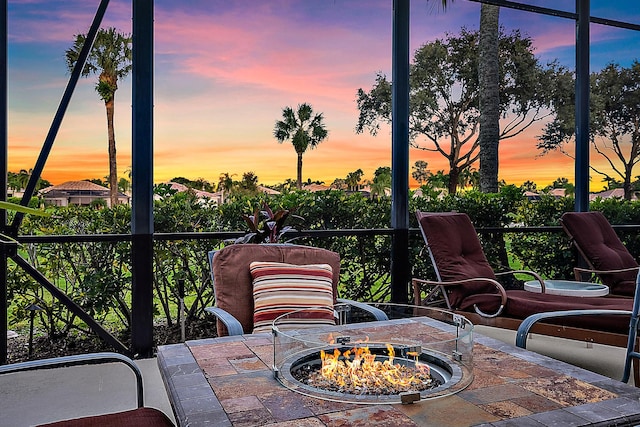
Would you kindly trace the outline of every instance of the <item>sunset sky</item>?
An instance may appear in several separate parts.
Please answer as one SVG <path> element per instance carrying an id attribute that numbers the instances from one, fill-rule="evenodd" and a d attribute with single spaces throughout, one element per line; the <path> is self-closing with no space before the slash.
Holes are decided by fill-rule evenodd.
<path id="1" fill-rule="evenodd" d="M 307 102 L 324 115 L 329 138 L 303 156 L 303 179 L 321 180 L 328 184 L 361 167 L 367 180 L 379 166 L 391 166 L 391 129 L 383 128 L 376 137 L 354 132 L 358 116 L 356 89 L 370 89 L 379 70 L 391 78 L 392 0 L 155 0 L 155 101 L 154 182 L 164 182 L 176 176 L 217 182 L 221 173 L 235 174 L 234 179 L 241 179 L 243 172 L 254 172 L 263 184 L 274 184 L 296 176 L 296 154 L 290 143 L 278 144 L 271 132 L 284 107 Z M 84 0 L 9 0 L 9 171 L 33 168 L 69 76 L 64 60 L 64 51 L 73 44 L 74 34 L 86 33 L 99 2 Z M 80 81 L 42 176 L 54 184 L 70 180 L 105 177 L 108 173 L 106 120 L 104 105 L 94 90 L 95 76 Z M 518 185 L 529 179 L 544 187 L 558 177 L 574 178 L 573 160 L 557 153 L 541 157 L 535 146 L 539 127 L 500 144 L 500 179 Z M 544 62 L 555 59 L 573 69 L 575 62 L 575 21 L 503 9 L 499 20 L 506 30 L 519 29 L 534 40 L 535 54 Z M 465 0 L 455 0 L 446 12 L 439 10 L 440 0 L 412 0 L 411 55 L 420 45 L 459 31 L 462 26 L 478 29 L 480 4 Z M 591 70 L 596 71 L 613 61 L 627 67 L 640 54 L 640 32 L 591 24 Z M 124 176 L 131 165 L 131 77 L 120 83 L 116 96 L 116 130 L 119 176 Z M 592 16 L 640 23 L 640 4 L 635 0 L 591 0 Z M 131 32 L 131 1 L 111 0 L 103 26 Z M 425 159 L 431 172 L 448 169 L 442 156 L 412 149 L 410 163 Z M 574 11 L 575 0 L 538 0 L 525 3 Z M 601 177 L 592 175 L 591 191 L 601 189 Z M 603 160 L 593 153 L 591 163 L 603 166 Z"/>

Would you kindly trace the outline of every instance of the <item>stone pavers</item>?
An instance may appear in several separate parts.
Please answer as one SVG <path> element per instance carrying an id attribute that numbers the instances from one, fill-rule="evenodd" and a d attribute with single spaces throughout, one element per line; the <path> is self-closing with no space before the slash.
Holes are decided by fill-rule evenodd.
<path id="1" fill-rule="evenodd" d="M 197 426 L 216 425 L 249 426 L 258 425 L 283 426 L 346 426 L 350 425 L 421 426 L 537 426 L 634 425 L 640 423 L 640 392 L 635 388 L 583 369 L 476 334 L 474 348 L 474 380 L 468 388 L 454 395 L 407 405 L 360 405 L 327 401 L 301 395 L 285 388 L 275 379 L 271 370 L 273 355 L 271 336 L 266 334 L 193 341 L 158 348 L 158 361 L 179 425 Z M 388 327 L 391 335 L 402 333 L 410 337 L 411 323 L 390 321 Z M 448 326 L 443 324 L 441 328 L 447 332 Z"/>

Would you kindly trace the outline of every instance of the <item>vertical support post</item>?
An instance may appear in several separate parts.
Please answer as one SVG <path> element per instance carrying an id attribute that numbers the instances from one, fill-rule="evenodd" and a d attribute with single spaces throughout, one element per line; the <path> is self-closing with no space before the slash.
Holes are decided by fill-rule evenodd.
<path id="1" fill-rule="evenodd" d="M 8 37 L 7 0 L 0 0 L 0 92 L 2 95 L 0 97 L 0 200 L 6 201 L 7 197 L 8 171 L 8 121 L 7 117 L 8 91 L 8 63 L 7 59 L 8 49 Z M 6 364 L 8 348 L 7 344 L 8 322 L 8 314 L 7 309 L 8 299 L 7 276 L 8 254 L 5 246 L 3 244 L 0 250 L 0 365 Z M 6 210 L 0 210 L 0 225 L 5 233 L 7 226 L 7 219 Z"/>
<path id="2" fill-rule="evenodd" d="M 589 136 L 590 130 L 589 118 L 590 80 L 589 53 L 590 34 L 589 30 L 590 20 L 590 0 L 576 0 L 576 11 L 577 15 L 576 28 L 576 56 L 575 109 L 576 113 L 575 120 L 575 133 L 576 137 L 575 156 L 575 178 L 576 182 L 575 193 L 575 212 L 585 212 L 589 210 L 589 156 L 590 140 Z"/>
<path id="3" fill-rule="evenodd" d="M 153 344 L 153 128 L 153 0 L 133 0 L 132 103 L 132 235 L 132 245 L 131 249 L 132 263 L 132 353 L 139 357 L 152 357 Z"/>
<path id="4" fill-rule="evenodd" d="M 393 230 L 391 250 L 391 301 L 397 303 L 408 303 L 408 295 L 410 272 L 408 237 L 408 187 L 409 165 L 409 54 L 410 0 L 393 0 L 392 68 L 392 201 L 391 226 Z"/>

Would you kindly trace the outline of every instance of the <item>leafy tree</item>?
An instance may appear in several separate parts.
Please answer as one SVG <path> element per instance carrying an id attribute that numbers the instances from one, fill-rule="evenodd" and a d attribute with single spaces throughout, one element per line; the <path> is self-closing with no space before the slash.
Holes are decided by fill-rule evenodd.
<path id="1" fill-rule="evenodd" d="M 410 68 L 410 132 L 411 144 L 417 148 L 441 154 L 449 161 L 449 193 L 456 193 L 460 171 L 474 164 L 479 158 L 478 122 L 479 118 L 478 45 L 479 33 L 462 29 L 459 36 L 449 35 L 445 38 L 424 45 L 415 52 L 414 61 Z M 549 115 L 548 108 L 551 104 L 551 82 L 559 70 L 555 64 L 540 65 L 534 55 L 531 39 L 521 35 L 518 30 L 507 34 L 501 32 L 499 36 L 500 62 L 500 113 L 508 118 L 500 132 L 500 139 L 506 139 L 517 135 L 533 124 Z M 384 75 L 379 73 L 369 93 L 360 88 L 357 92 L 357 101 L 360 114 L 356 129 L 358 133 L 368 130 L 373 135 L 377 134 L 381 122 L 391 123 L 391 84 Z M 426 139 L 425 145 L 418 138 Z"/>
<path id="2" fill-rule="evenodd" d="M 296 188 L 296 181 L 288 177 L 285 181 L 274 186 L 272 188 L 280 192 L 289 191 Z"/>
<path id="3" fill-rule="evenodd" d="M 330 187 L 334 189 L 342 190 L 346 190 L 348 187 L 345 179 L 343 178 L 335 178 Z"/>
<path id="4" fill-rule="evenodd" d="M 289 139 L 290 140 L 297 154 L 297 188 L 302 189 L 302 155 L 309 149 L 313 149 L 328 136 L 328 132 L 325 127 L 323 113 L 314 114 L 312 107 L 306 103 L 298 105 L 296 112 L 290 107 L 285 107 L 282 112 L 283 119 L 276 121 L 273 134 L 280 144 Z"/>
<path id="5" fill-rule="evenodd" d="M 21 169 L 17 175 L 16 178 L 15 183 L 17 186 L 16 190 L 21 190 L 25 189 L 27 185 L 30 178 L 31 173 L 24 169 Z"/>
<path id="6" fill-rule="evenodd" d="M 449 175 L 445 174 L 443 170 L 439 170 L 436 174 L 432 174 L 428 177 L 427 181 L 427 185 L 434 189 L 446 189 L 449 184 Z"/>
<path id="7" fill-rule="evenodd" d="M 567 184 L 568 186 L 569 182 L 568 178 L 564 177 L 559 177 L 554 180 L 551 185 L 551 188 L 564 188 Z"/>
<path id="8" fill-rule="evenodd" d="M 622 179 L 625 199 L 630 200 L 633 190 L 631 183 L 633 175 L 633 169 L 640 160 L 640 64 L 636 59 L 628 69 L 611 62 L 602 71 L 592 73 L 590 81 L 591 90 L 590 103 L 590 141 L 596 152 L 604 158 L 613 172 L 613 177 L 607 172 L 590 165 L 591 170 L 601 175 L 609 181 L 614 177 Z M 544 154 L 553 150 L 557 150 L 571 157 L 565 150 L 565 145 L 575 140 L 575 111 L 573 82 L 572 78 L 559 86 L 556 97 L 558 106 L 554 120 L 545 126 L 539 140 L 538 147 Z"/>
<path id="9" fill-rule="evenodd" d="M 118 184 L 116 154 L 116 146 L 114 124 L 114 101 L 115 93 L 118 88 L 118 80 L 125 78 L 132 70 L 132 36 L 118 32 L 114 27 L 106 29 L 100 29 L 97 34 L 89 56 L 82 71 L 82 76 L 87 77 L 92 74 L 98 74 L 98 80 L 95 89 L 105 104 L 107 117 L 108 137 L 110 202 L 113 207 L 118 203 Z M 74 68 L 86 39 L 86 34 L 76 34 L 73 46 L 65 52 L 67 66 L 70 71 Z"/>
<path id="10" fill-rule="evenodd" d="M 537 190 L 537 186 L 534 181 L 526 180 L 521 187 L 522 190 L 525 191 L 529 191 L 534 192 Z"/>
<path id="11" fill-rule="evenodd" d="M 428 166 L 427 162 L 423 160 L 418 160 L 414 163 L 413 170 L 411 176 L 421 185 L 426 182 L 430 174 L 427 168 Z"/>
<path id="12" fill-rule="evenodd" d="M 119 179 L 118 184 L 118 190 L 123 193 L 127 193 L 131 188 L 131 184 L 130 181 L 123 177 Z"/>
<path id="13" fill-rule="evenodd" d="M 467 167 L 460 171 L 459 177 L 458 179 L 458 183 L 461 188 L 471 187 L 474 189 L 479 189 L 481 182 L 480 173 L 476 170 L 470 167 Z"/>
<path id="14" fill-rule="evenodd" d="M 356 191 L 359 189 L 359 185 L 364 173 L 362 169 L 356 169 L 358 170 L 348 173 L 348 174 L 345 180 L 345 182 L 347 186 L 350 191 Z"/>
<path id="15" fill-rule="evenodd" d="M 258 178 L 254 172 L 245 172 L 239 185 L 241 189 L 251 192 L 257 192 Z"/>
<path id="16" fill-rule="evenodd" d="M 373 180 L 370 185 L 371 193 L 372 196 L 382 196 L 386 195 L 386 191 L 391 188 L 392 177 L 391 168 L 389 167 L 380 167 L 375 170 Z"/>

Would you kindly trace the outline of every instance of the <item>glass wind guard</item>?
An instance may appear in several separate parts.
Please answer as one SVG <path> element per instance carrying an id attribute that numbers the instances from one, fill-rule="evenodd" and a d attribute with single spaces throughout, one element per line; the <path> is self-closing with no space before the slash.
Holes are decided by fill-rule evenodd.
<path id="1" fill-rule="evenodd" d="M 454 394 L 466 388 L 473 381 L 473 325 L 465 317 L 439 309 L 407 305 L 373 303 L 369 304 L 383 311 L 390 320 L 374 321 L 371 315 L 359 308 L 342 305 L 336 306 L 336 317 L 340 322 L 334 326 L 315 327 L 304 322 L 310 315 L 310 310 L 298 310 L 278 317 L 273 323 L 274 374 L 278 381 L 290 390 L 309 396 L 332 401 L 375 404 L 380 403 L 410 403 Z"/>

